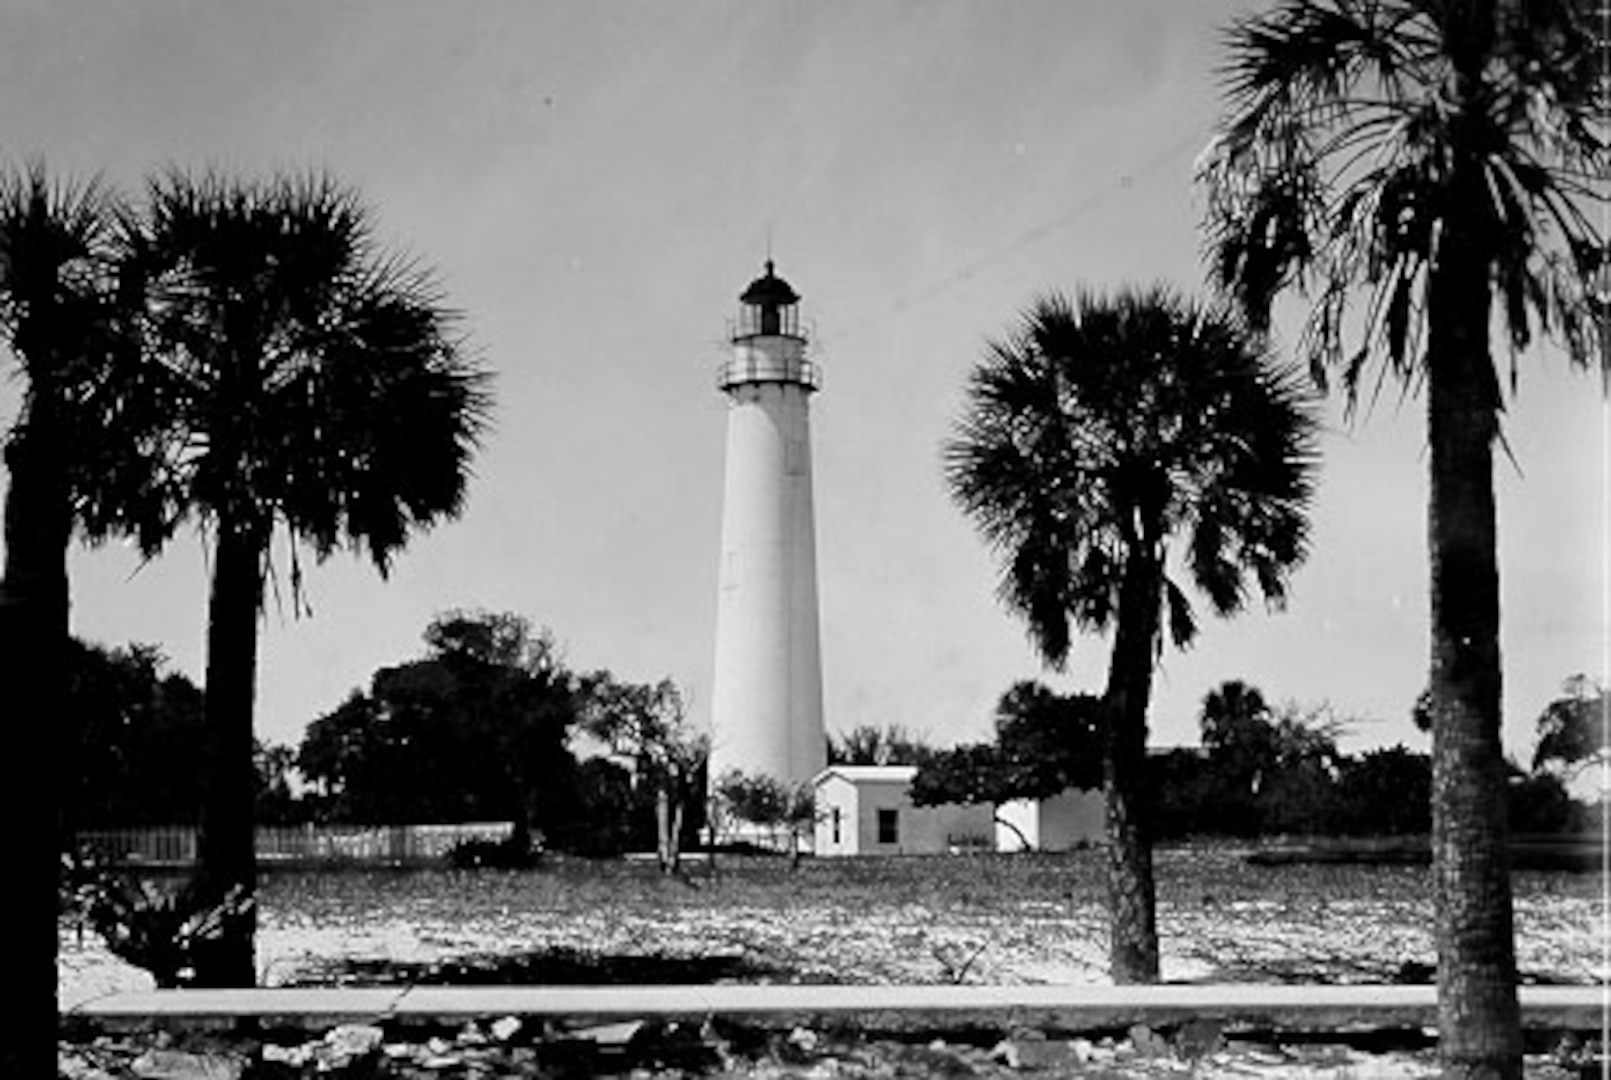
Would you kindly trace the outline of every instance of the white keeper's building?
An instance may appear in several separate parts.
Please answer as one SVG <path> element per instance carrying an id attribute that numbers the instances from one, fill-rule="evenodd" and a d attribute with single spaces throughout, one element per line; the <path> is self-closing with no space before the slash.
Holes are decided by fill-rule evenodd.
<path id="1" fill-rule="evenodd" d="M 928 854 L 968 851 L 991 851 L 996 847 L 993 806 L 950 804 L 919 808 L 910 801 L 910 788 L 918 768 L 907 765 L 834 765 L 820 772 L 815 779 L 817 817 L 814 838 L 815 855 Z"/>

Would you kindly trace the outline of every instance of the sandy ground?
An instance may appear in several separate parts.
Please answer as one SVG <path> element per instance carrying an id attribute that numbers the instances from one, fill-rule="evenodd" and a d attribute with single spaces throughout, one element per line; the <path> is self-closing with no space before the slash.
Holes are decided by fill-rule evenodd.
<path id="1" fill-rule="evenodd" d="M 258 937 L 259 980 L 266 986 L 332 981 L 346 962 L 421 964 L 571 949 L 603 955 L 735 958 L 759 978 L 799 982 L 1104 984 L 1107 921 L 1101 905 L 1074 893 L 1014 899 L 1010 888 L 984 898 L 924 900 L 921 892 L 878 902 L 824 888 L 770 891 L 754 902 L 716 892 L 662 893 L 660 906 L 602 887 L 578 902 L 553 883 L 509 879 L 508 891 L 466 903 L 448 890 L 398 887 L 383 902 L 355 902 L 341 878 L 320 881 L 330 892 L 302 904 L 266 902 Z M 1430 1048 L 1366 1048 L 1338 1043 L 1260 1043 L 1225 1039 L 1188 1054 L 1168 1032 L 1163 1045 L 1144 1032 L 1085 1039 L 1015 1032 L 993 1045 L 970 1044 L 944 1032 L 925 1042 L 857 1039 L 799 1029 L 743 1048 L 701 1031 L 688 1044 L 705 1064 L 691 1071 L 739 1077 L 1013 1076 L 1022 1073 L 1091 1077 L 1413 1078 L 1439 1074 Z M 1158 907 L 1164 978 L 1171 981 L 1388 982 L 1433 959 L 1429 899 L 1402 885 L 1334 890 L 1308 885 L 1274 888 L 1271 895 L 1235 899 L 1236 878 L 1175 876 Z M 1518 960 L 1525 978 L 1603 984 L 1608 977 L 1605 904 L 1593 882 L 1537 880 L 1516 895 Z M 370 1045 L 366 1076 L 486 1075 L 547 1076 L 552 1044 L 499 1045 L 474 1031 Z M 267 1062 L 268 1047 L 162 1045 L 105 1037 L 61 1046 L 61 1075 L 80 1080 L 102 1080 L 172 1067 L 178 1075 L 239 1076 L 249 1061 Z M 112 992 L 150 988 L 149 976 L 109 955 L 94 934 L 62 926 L 57 981 L 63 1008 Z M 283 1076 L 322 1075 L 340 1064 L 340 1032 L 271 1048 Z M 1526 1062 L 1529 1080 L 1600 1074 L 1604 1058 L 1538 1053 Z M 581 1076 L 611 1064 L 609 1048 L 581 1060 Z M 681 1075 L 675 1069 L 639 1068 L 638 1076 Z"/>
<path id="2" fill-rule="evenodd" d="M 781 911 L 771 907 L 684 907 L 658 912 L 603 907 L 574 912 L 512 910 L 466 920 L 426 913 L 394 913 L 385 918 L 329 919 L 265 912 L 258 939 L 260 982 L 270 986 L 314 979 L 343 959 L 425 963 L 469 955 L 569 948 L 601 953 L 739 957 L 782 972 L 779 981 L 877 983 L 998 983 L 1099 984 L 1105 982 L 1106 916 L 1097 906 L 1025 901 L 1012 919 L 990 912 L 907 903 L 878 910 L 852 910 L 833 903 L 802 903 Z M 1426 905 L 1383 899 L 1379 901 L 1249 901 L 1159 906 L 1163 977 L 1169 981 L 1390 982 L 1406 963 L 1431 964 L 1433 949 Z M 1586 984 L 1608 979 L 1603 903 L 1597 899 L 1571 895 L 1536 895 L 1517 899 L 1517 951 L 1524 978 Z M 149 976 L 109 955 L 93 933 L 62 927 L 57 982 L 63 1008 L 104 994 L 151 987 Z"/>

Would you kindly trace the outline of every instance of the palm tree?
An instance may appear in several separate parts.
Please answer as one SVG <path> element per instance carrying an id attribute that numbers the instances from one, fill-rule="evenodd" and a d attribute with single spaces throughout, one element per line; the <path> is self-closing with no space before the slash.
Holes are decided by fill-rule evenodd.
<path id="1" fill-rule="evenodd" d="M 1603 219 L 1611 154 L 1606 43 L 1587 0 L 1282 0 L 1269 13 L 1235 22 L 1228 35 L 1228 114 L 1204 163 L 1214 276 L 1259 328 L 1268 326 L 1274 296 L 1294 289 L 1313 301 L 1301 347 L 1322 386 L 1330 369 L 1340 371 L 1351 407 L 1375 358 L 1380 380 L 1390 375 L 1427 393 L 1430 494 L 1431 626 L 1430 711 L 1434 735 L 1433 803 L 1441 1054 L 1449 1070 L 1517 1075 L 1521 1062 L 1500 734 L 1499 592 L 1492 462 L 1507 385 L 1515 393 L 1518 356 L 1540 333 L 1558 340 L 1575 364 L 1611 373 L 1607 247 L 1595 219 Z M 1508 372 L 1490 353 L 1490 326 L 1497 311 L 1508 333 Z"/>
<path id="2" fill-rule="evenodd" d="M 1258 794 L 1276 764 L 1278 747 L 1272 712 L 1259 689 L 1235 678 L 1223 682 L 1205 695 L 1200 708 L 1199 719 L 1202 746 L 1214 765 L 1213 776 L 1219 788 L 1214 800 L 1221 819 L 1239 831 L 1256 832 L 1259 828 Z"/>
<path id="3" fill-rule="evenodd" d="M 1202 743 L 1208 751 L 1233 744 L 1249 729 L 1256 725 L 1269 723 L 1271 711 L 1259 689 L 1239 679 L 1231 679 L 1221 683 L 1205 695 L 1200 710 L 1200 723 Z"/>
<path id="4" fill-rule="evenodd" d="M 1102 709 L 1112 975 L 1119 982 L 1157 981 L 1159 969 L 1150 839 L 1143 800 L 1147 715 L 1153 672 L 1167 630 L 1177 648 L 1192 642 L 1198 625 L 1182 580 L 1195 584 L 1220 616 L 1236 613 L 1248 598 L 1249 578 L 1272 604 L 1284 599 L 1286 577 L 1305 555 L 1315 424 L 1292 375 L 1273 366 L 1263 348 L 1223 312 L 1199 309 L 1162 286 L 1103 295 L 1049 296 L 1035 302 L 1011 336 L 993 343 L 969 379 L 967 408 L 944 452 L 950 492 L 1002 558 L 1000 598 L 1027 622 L 1029 636 L 1047 665 L 1062 668 L 1071 650 L 1071 629 L 1115 630 Z"/>
<path id="5" fill-rule="evenodd" d="M 76 508 L 90 496 L 100 471 L 90 465 L 91 451 L 105 443 L 106 426 L 86 421 L 86 407 L 105 397 L 106 380 L 98 378 L 115 347 L 117 322 L 111 284 L 115 199 L 100 183 L 53 182 L 41 162 L 0 173 L 0 335 L 19 363 L 26 383 L 20 414 L 6 440 L 4 455 L 9 478 L 4 511 L 5 562 L 0 584 L 0 700 L 21 714 L 7 733 L 16 773 L 30 782 L 6 784 L 5 820 L 38 821 L 40 791 L 53 796 L 57 789 L 56 721 L 64 706 L 70 606 L 67 561 Z M 50 1046 L 37 1034 L 55 1027 L 55 942 L 58 823 L 52 807 L 49 827 L 22 830 L 14 857 L 18 867 L 20 941 L 28 943 L 17 967 L 18 992 L 0 1048 L 6 1075 L 43 1075 Z"/>
<path id="6" fill-rule="evenodd" d="M 213 898 L 255 887 L 253 831 L 253 716 L 258 628 L 274 537 L 287 536 L 293 601 L 300 603 L 299 548 L 307 547 L 321 560 L 343 544 L 366 552 L 383 576 L 411 531 L 461 511 L 472 454 L 487 415 L 486 376 L 469 360 L 431 279 L 412 264 L 377 249 L 370 215 L 353 192 L 324 175 L 286 176 L 256 182 L 170 172 L 150 182 L 145 220 L 130 241 L 128 265 L 145 298 L 144 331 L 172 419 L 163 494 L 172 505 L 171 521 L 193 515 L 210 535 L 212 550 L 205 687 L 206 777 L 198 852 L 198 877 Z M 197 974 L 200 985 L 251 985 L 255 978 L 250 922 L 242 934 L 224 942 Z"/>

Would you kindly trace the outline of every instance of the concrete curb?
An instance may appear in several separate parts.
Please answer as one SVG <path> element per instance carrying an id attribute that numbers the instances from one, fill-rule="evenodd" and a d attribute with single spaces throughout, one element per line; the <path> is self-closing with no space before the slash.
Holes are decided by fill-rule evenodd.
<path id="1" fill-rule="evenodd" d="M 764 1024 L 849 1023 L 874 1030 L 908 1030 L 959 1025 L 1022 1025 L 1075 1030 L 1145 1023 L 1154 1026 L 1205 1018 L 1285 1029 L 1320 1031 L 1361 1028 L 1411 1028 L 1436 1024 L 1436 993 L 1432 986 L 1316 986 L 1220 984 L 1141 986 L 930 986 L 751 985 L 314 988 L 152 991 L 117 994 L 83 1003 L 63 1013 L 111 1029 L 162 1027 L 228 1027 L 246 1021 L 273 1026 L 323 1028 L 346 1022 L 393 1020 L 458 1024 L 474 1018 L 517 1016 L 580 1024 L 625 1019 L 700 1019 L 711 1016 L 739 1017 Z M 1611 1008 L 1611 989 L 1597 986 L 1527 986 L 1519 991 L 1525 1026 L 1553 1030 L 1600 1030 Z"/>

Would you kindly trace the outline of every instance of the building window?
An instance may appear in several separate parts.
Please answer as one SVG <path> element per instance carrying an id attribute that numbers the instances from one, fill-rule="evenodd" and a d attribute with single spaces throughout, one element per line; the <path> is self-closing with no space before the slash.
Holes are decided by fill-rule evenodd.
<path id="1" fill-rule="evenodd" d="M 833 844 L 837 845 L 841 843 L 841 831 L 842 811 L 840 807 L 833 807 L 831 816 L 832 838 Z"/>
<path id="2" fill-rule="evenodd" d="M 894 844 L 899 842 L 898 829 L 898 809 L 878 809 L 877 814 L 877 835 L 879 844 Z"/>

